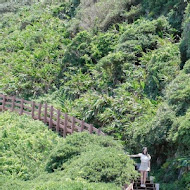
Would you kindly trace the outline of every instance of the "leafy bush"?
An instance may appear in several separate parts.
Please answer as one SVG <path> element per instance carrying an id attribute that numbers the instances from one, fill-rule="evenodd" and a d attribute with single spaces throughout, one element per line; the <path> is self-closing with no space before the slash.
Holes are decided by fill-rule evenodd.
<path id="1" fill-rule="evenodd" d="M 138 176 L 133 166 L 134 162 L 127 156 L 124 153 L 122 145 L 113 141 L 113 139 L 109 137 L 105 137 L 94 135 L 89 135 L 88 133 L 84 133 L 80 134 L 76 133 L 67 138 L 64 144 L 59 146 L 50 156 L 46 166 L 46 170 L 50 172 L 58 170 L 63 170 L 65 175 L 72 179 L 82 178 L 90 182 L 96 182 L 113 183 L 121 185 L 129 181 Z"/>
<path id="2" fill-rule="evenodd" d="M 44 163 L 47 157 L 55 146 L 59 143 L 63 143 L 64 139 L 60 138 L 53 132 L 48 130 L 48 129 L 42 122 L 38 121 L 34 121 L 27 116 L 23 116 L 19 117 L 16 113 L 5 112 L 0 114 L 0 151 L 1 159 L 0 157 L 1 163 L 0 161 L 1 175 L 4 176 L 11 176 L 15 178 L 18 178 L 26 180 L 36 177 L 39 173 L 43 171 L 45 166 Z"/>
<path id="3" fill-rule="evenodd" d="M 188 60 L 185 64 L 184 69 L 183 69 L 186 74 L 189 74 L 190 72 L 190 60 Z"/>
<path id="4" fill-rule="evenodd" d="M 141 130 L 135 131 L 135 132 L 134 136 L 137 142 L 145 146 L 149 147 L 149 150 L 153 156 L 157 159 L 158 163 L 157 162 L 158 165 L 163 164 L 166 159 L 168 154 L 173 154 L 177 149 L 169 138 L 171 128 L 176 119 L 175 114 L 171 109 L 166 103 L 164 103 L 160 105 L 159 109 L 158 109 L 155 117 L 150 121 L 144 124 L 140 129 Z"/>
<path id="5" fill-rule="evenodd" d="M 167 88 L 166 91 L 166 100 L 168 101 L 169 105 L 171 105 L 173 110 L 175 110 L 176 114 L 179 115 L 184 115 L 189 107 L 190 107 L 190 88 L 188 84 L 190 83 L 190 76 L 189 78 L 190 73 L 186 74 L 183 72 L 181 72 L 171 83 Z"/>
<path id="6" fill-rule="evenodd" d="M 104 148 L 96 147 L 94 146 L 95 150 L 87 152 L 82 153 L 80 157 L 76 158 L 73 159 L 69 164 L 69 166 L 66 162 L 64 165 L 66 174 L 73 179 L 74 179 L 79 177 L 87 180 L 90 182 L 98 182 L 113 183 L 121 185 L 125 183 L 130 183 L 131 180 L 138 176 L 134 169 L 133 163 L 131 159 L 122 153 L 124 152 L 122 152 L 115 148 Z"/>
<path id="7" fill-rule="evenodd" d="M 80 133 L 82 134 L 76 133 L 74 135 L 70 136 L 67 137 L 65 143 L 63 144 L 58 145 L 51 154 L 46 166 L 46 170 L 49 172 L 52 172 L 57 169 L 63 169 L 62 167 L 63 163 L 65 163 L 71 159 L 76 156 L 81 154 L 83 152 L 89 150 L 88 146 L 91 145 L 90 149 L 92 152 L 93 148 L 92 146 L 107 147 L 116 147 L 119 149 L 121 149 L 121 145 L 117 144 L 116 141 L 111 140 L 111 138 L 109 137 L 105 137 L 103 138 L 96 135 L 90 135 L 86 133 Z"/>
<path id="8" fill-rule="evenodd" d="M 162 179 L 162 181 L 166 184 L 161 185 L 161 186 L 164 190 L 167 189 L 172 189 L 176 190 L 181 189 L 189 189 L 189 184 L 190 180 L 189 175 L 188 168 L 190 164 L 190 162 L 189 158 L 184 156 L 185 157 L 179 157 L 172 159 L 171 158 L 167 160 L 168 161 L 164 164 L 163 165 L 158 176 L 158 178 Z M 170 183 L 172 180 L 172 184 Z"/>
<path id="9" fill-rule="evenodd" d="M 172 129 L 170 133 L 170 138 L 175 144 L 179 145 L 178 148 L 178 152 L 182 153 L 190 151 L 190 141 L 189 137 L 190 127 L 190 118 L 189 120 L 190 113 L 188 110 L 187 113 L 183 116 L 178 118 L 178 120 L 173 124 Z"/>
<path id="10" fill-rule="evenodd" d="M 59 83 L 58 79 L 61 68 L 61 58 L 63 54 L 63 50 L 68 42 L 67 36 L 67 32 L 65 27 L 61 20 L 53 17 L 48 9 L 41 10 L 41 6 L 35 5 L 30 8 L 21 9 L 17 15 L 13 16 L 15 14 L 6 15 L 1 19 L 5 22 L 0 27 L 3 34 L 0 37 L 1 42 L 0 51 L 1 55 L 0 62 L 0 68 L 3 73 L 0 73 L 1 81 L 0 86 L 3 91 L 9 94 L 18 94 L 23 97 L 36 96 L 42 93 L 46 93 Z"/>
<path id="11" fill-rule="evenodd" d="M 121 185 L 129 181 L 138 176 L 137 172 L 134 169 L 134 162 L 128 156 L 124 154 L 123 146 L 119 142 L 115 141 L 110 137 L 93 135 L 88 133 L 75 133 L 65 139 L 59 137 L 54 132 L 50 131 L 39 121 L 34 121 L 25 116 L 19 116 L 15 113 L 5 112 L 0 114 L 0 133 L 1 165 L 0 163 L 1 172 L 0 187 L 6 189 L 31 189 L 32 186 L 35 189 L 46 189 L 65 188 L 69 185 L 71 189 L 94 188 L 98 188 L 101 184 L 89 183 L 90 182 L 102 182 L 102 189 L 113 188 L 118 188 L 113 184 Z M 46 173 L 45 170 L 51 173 L 51 175 Z M 9 186 L 13 183 L 15 184 L 11 187 Z M 96 170 L 98 166 L 100 170 Z M 77 163 L 81 163 L 78 166 Z M 78 179 L 82 179 L 79 182 Z M 106 185 L 105 183 L 111 183 Z M 46 181 L 51 178 L 51 180 Z"/>
<path id="12" fill-rule="evenodd" d="M 91 39 L 92 37 L 90 33 L 86 31 L 81 31 L 83 32 L 78 33 L 69 45 L 68 45 L 63 58 L 63 63 L 64 65 L 62 66 L 64 70 L 62 70 L 63 73 L 68 66 L 72 67 L 73 66 L 77 66 L 77 68 L 81 66 L 83 66 L 85 65 L 86 61 L 87 63 L 91 63 L 91 58 L 89 57 L 90 53 L 90 48 L 89 44 L 91 43 Z M 86 69 L 84 66 L 83 70 L 84 71 L 86 71 Z"/>
<path id="13" fill-rule="evenodd" d="M 117 52 L 115 53 L 111 53 L 101 59 L 96 66 L 96 71 L 98 71 L 98 76 L 95 75 L 95 78 L 99 79 L 97 80 L 105 81 L 107 84 L 107 86 L 111 86 L 113 87 L 121 81 L 123 77 L 123 71 L 122 66 L 123 68 L 123 63 L 125 62 L 126 56 L 123 52 Z"/>
<path id="14" fill-rule="evenodd" d="M 184 21 L 183 30 L 183 38 L 180 45 L 181 58 L 182 64 L 181 62 L 181 67 L 182 69 L 184 65 L 187 60 L 190 59 L 190 5 L 189 3 L 186 9 L 186 12 Z"/>
<path id="15" fill-rule="evenodd" d="M 28 181 L 24 181 L 13 179 L 6 178 L 2 177 L 0 179 L 0 187 L 5 190 L 29 190 L 33 189 L 34 190 L 56 190 L 54 189 L 61 190 L 65 189 L 70 190 L 85 190 L 83 189 L 90 190 L 98 189 L 101 190 L 120 190 L 121 188 L 112 183 L 90 183 L 84 180 L 80 179 L 74 180 L 74 181 L 67 177 L 65 177 L 63 172 L 55 172 L 57 173 L 50 174 L 42 173 L 40 176 L 33 180 Z"/>
<path id="16" fill-rule="evenodd" d="M 149 17 L 153 18 L 157 17 L 161 15 L 164 15 L 168 17 L 169 23 L 179 31 L 180 31 L 183 18 L 183 13 L 184 15 L 185 8 L 187 5 L 187 1 L 181 0 L 156 0 L 158 1 L 150 0 L 143 0 L 142 5 L 142 6 L 144 10 L 148 15 Z"/>
<path id="17" fill-rule="evenodd" d="M 93 59 L 97 61 L 96 62 L 100 59 L 104 57 L 115 50 L 115 46 L 117 45 L 119 36 L 118 32 L 115 31 L 110 29 L 110 30 L 105 33 L 102 32 L 98 32 L 93 38 L 93 40 L 91 44 L 92 48 L 91 48 Z"/>
<path id="18" fill-rule="evenodd" d="M 168 35 L 171 31 L 171 30 L 166 18 L 165 17 L 161 17 L 156 20 L 151 21 L 144 19 L 139 19 L 135 22 L 132 24 L 127 26 L 126 30 L 121 36 L 119 40 L 120 44 L 121 44 L 129 40 L 138 40 L 144 52 L 145 51 L 149 49 L 155 49 L 157 46 L 157 42 L 159 37 L 163 38 Z"/>
<path id="19" fill-rule="evenodd" d="M 170 44 L 168 43 L 167 45 L 163 46 L 160 48 L 144 55 L 141 59 L 141 64 L 146 65 L 147 73 L 145 85 L 145 93 L 147 93 L 150 98 L 155 98 L 159 96 L 163 95 L 163 90 L 164 92 L 166 86 L 176 77 L 179 72 L 180 68 L 180 55 L 178 45 L 174 44 Z"/>

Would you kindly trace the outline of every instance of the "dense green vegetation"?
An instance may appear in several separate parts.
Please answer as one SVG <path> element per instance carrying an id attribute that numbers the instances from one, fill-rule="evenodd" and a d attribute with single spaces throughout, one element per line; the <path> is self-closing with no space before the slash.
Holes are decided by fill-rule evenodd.
<path id="1" fill-rule="evenodd" d="M 130 153 L 139 153 L 143 146 L 147 146 L 152 157 L 152 166 L 151 175 L 156 175 L 156 180 L 161 183 L 161 189 L 167 190 L 190 189 L 190 178 L 189 174 L 190 138 L 190 78 L 190 5 L 188 1 L 182 0 L 120 0 L 116 1 L 106 0 L 64 0 L 60 1 L 29 1 L 25 5 L 19 1 L 13 5 L 2 2 L 0 9 L 0 92 L 42 102 L 47 101 L 63 111 L 82 119 L 98 128 L 121 142 L 122 146 L 108 138 L 103 139 L 95 136 L 75 135 L 64 141 L 52 133 L 43 131 L 44 126 L 40 124 L 35 130 L 43 134 L 40 138 L 32 132 L 26 135 L 20 133 L 24 118 L 18 120 L 13 126 L 9 128 L 9 120 L 13 117 L 7 113 L 1 117 L 3 142 L 11 144 L 8 151 L 4 149 L 0 158 L 9 155 L 9 159 L 1 162 L 3 170 L 0 184 L 7 188 L 12 182 L 17 184 L 14 189 L 26 187 L 29 189 L 37 180 L 36 190 L 39 186 L 43 189 L 51 188 L 92 189 L 115 189 L 131 179 L 125 171 L 124 163 L 126 163 L 131 175 L 136 175 L 132 168 L 132 162 L 123 153 L 123 147 Z M 12 130 L 18 135 L 13 135 L 10 139 L 5 136 Z M 31 123 L 31 128 L 25 128 L 32 131 L 37 124 Z M 28 154 L 24 158 L 21 152 L 25 150 Z M 18 140 L 20 146 L 10 143 Z M 45 182 L 48 176 L 52 176 L 50 182 Z M 65 183 L 54 183 L 57 179 Z M 21 160 L 26 160 L 25 164 L 21 165 Z M 102 160 L 107 160 L 102 168 Z M 46 143 L 47 137 L 53 140 Z M 101 167 L 96 172 L 97 164 Z M 122 175 L 117 172 L 122 170 Z M 89 143 L 80 144 L 85 141 Z"/>
<path id="2" fill-rule="evenodd" d="M 39 121 L 34 121 L 27 116 L 19 116 L 15 113 L 6 112 L 0 114 L 0 160 L 1 158 L 0 167 L 0 185 L 1 189 L 30 189 L 35 183 L 35 189 L 57 189 L 69 188 L 72 189 L 81 189 L 85 188 L 92 189 L 98 188 L 103 189 L 118 189 L 122 184 L 127 183 L 138 176 L 137 172 L 134 169 L 134 161 L 124 154 L 123 146 L 119 142 L 115 141 L 110 137 L 106 137 L 87 134 L 89 133 L 76 133 L 64 139 L 48 129 L 47 127 Z"/>

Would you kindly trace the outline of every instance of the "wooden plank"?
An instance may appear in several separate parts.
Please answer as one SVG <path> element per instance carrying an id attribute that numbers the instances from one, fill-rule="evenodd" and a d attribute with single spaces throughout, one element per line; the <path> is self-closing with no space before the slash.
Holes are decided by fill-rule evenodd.
<path id="1" fill-rule="evenodd" d="M 11 105 L 12 107 L 12 102 L 7 102 L 6 100 L 5 105 Z"/>
<path id="2" fill-rule="evenodd" d="M 2 109 L 3 110 L 5 110 L 5 108 L 6 96 L 4 94 L 3 96 Z"/>
<path id="3" fill-rule="evenodd" d="M 12 96 L 8 96 L 7 94 L 6 99 L 8 100 L 12 100 Z"/>
<path id="4" fill-rule="evenodd" d="M 76 122 L 80 124 L 81 122 L 81 120 L 80 120 L 76 118 L 75 117 L 75 122 Z"/>
<path id="5" fill-rule="evenodd" d="M 102 134 L 101 133 L 101 129 L 99 127 L 98 131 L 98 135 Z"/>
<path id="6" fill-rule="evenodd" d="M 84 126 L 90 129 L 91 125 L 92 124 L 89 124 L 85 122 L 84 121 Z"/>
<path id="7" fill-rule="evenodd" d="M 13 110 L 19 114 L 20 113 L 20 109 L 15 109 Z"/>
<path id="8" fill-rule="evenodd" d="M 84 131 L 84 121 L 82 119 L 81 124 L 81 128 L 80 132 Z"/>
<path id="9" fill-rule="evenodd" d="M 132 183 L 125 189 L 128 190 L 133 190 L 133 183 Z"/>
<path id="10" fill-rule="evenodd" d="M 92 134 L 93 130 L 93 126 L 94 125 L 90 124 L 89 133 Z"/>
<path id="11" fill-rule="evenodd" d="M 57 121 L 56 128 L 56 132 L 59 132 L 60 124 L 60 117 L 61 113 L 60 110 L 57 110 Z"/>
<path id="12" fill-rule="evenodd" d="M 93 126 L 93 131 L 97 133 L 98 133 L 98 129 L 94 127 Z"/>
<path id="13" fill-rule="evenodd" d="M 47 121 L 47 103 L 45 103 L 44 118 L 44 122 L 46 125 Z"/>
<path id="14" fill-rule="evenodd" d="M 38 119 L 41 120 L 41 112 L 42 104 L 40 102 L 38 109 Z"/>
<path id="15" fill-rule="evenodd" d="M 16 101 L 20 101 L 21 103 L 21 99 L 20 98 L 16 98 Z"/>
<path id="16" fill-rule="evenodd" d="M 69 128 L 67 128 L 67 133 L 72 133 L 72 130 Z"/>
<path id="17" fill-rule="evenodd" d="M 36 102 L 32 101 L 32 117 L 34 120 L 34 111 L 35 103 Z"/>
<path id="18" fill-rule="evenodd" d="M 20 113 L 18 114 L 22 115 L 23 114 L 23 110 L 24 106 L 23 107 L 24 100 L 22 98 L 21 102 Z"/>
<path id="19" fill-rule="evenodd" d="M 52 119 L 52 126 L 55 125 L 56 127 L 57 123 L 57 120 Z"/>
<path id="20" fill-rule="evenodd" d="M 12 104 L 11 111 L 14 111 L 15 103 L 15 101 L 16 97 L 14 95 L 12 98 Z"/>
<path id="21" fill-rule="evenodd" d="M 65 139 L 67 132 L 67 124 L 68 120 L 68 116 L 65 112 L 64 117 L 65 118 L 64 123 L 63 136 Z"/>
<path id="22" fill-rule="evenodd" d="M 71 133 L 73 133 L 75 128 L 75 117 L 73 115 L 72 117 L 71 121 L 72 119 L 71 129 Z"/>
<path id="23" fill-rule="evenodd" d="M 23 114 L 24 113 L 28 115 L 31 115 L 31 112 L 30 112 L 23 110 Z"/>
<path id="24" fill-rule="evenodd" d="M 50 111 L 50 115 L 49 128 L 52 129 L 52 128 L 53 120 L 52 122 L 53 114 L 53 106 L 51 106 Z"/>
<path id="25" fill-rule="evenodd" d="M 16 103 L 15 101 L 15 106 L 18 106 L 20 109 L 21 104 L 20 103 Z"/>

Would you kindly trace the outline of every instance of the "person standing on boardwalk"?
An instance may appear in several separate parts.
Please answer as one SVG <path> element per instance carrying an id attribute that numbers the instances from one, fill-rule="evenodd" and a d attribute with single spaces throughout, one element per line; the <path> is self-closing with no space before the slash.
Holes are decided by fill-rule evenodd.
<path id="1" fill-rule="evenodd" d="M 150 171 L 150 161 L 151 157 L 148 153 L 147 147 L 143 147 L 142 153 L 141 153 L 134 155 L 128 155 L 133 158 L 136 157 L 140 157 L 141 161 L 141 163 L 139 169 L 138 169 L 141 173 L 141 187 L 146 187 L 145 183 L 146 181 L 147 172 Z"/>

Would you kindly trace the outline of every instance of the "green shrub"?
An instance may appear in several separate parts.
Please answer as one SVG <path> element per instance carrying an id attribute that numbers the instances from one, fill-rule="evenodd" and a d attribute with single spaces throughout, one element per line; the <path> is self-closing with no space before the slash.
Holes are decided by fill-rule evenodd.
<path id="1" fill-rule="evenodd" d="M 185 114 L 187 110 L 190 106 L 190 88 L 188 84 L 190 83 L 190 73 L 186 74 L 183 72 L 181 72 L 171 83 L 167 88 L 166 91 L 166 99 L 169 105 L 171 105 L 173 110 L 175 110 L 176 114 L 179 115 L 185 115 Z"/>
<path id="2" fill-rule="evenodd" d="M 27 98 L 33 95 L 36 96 L 42 93 L 46 93 L 53 89 L 55 85 L 59 84 L 58 76 L 61 70 L 60 57 L 62 57 L 65 46 L 69 41 L 67 32 L 64 24 L 58 18 L 54 18 L 49 10 L 43 8 L 43 12 L 41 6 L 36 4 L 31 7 L 27 7 L 22 9 L 16 14 L 5 15 L 2 19 L 4 24 L 1 25 L 1 32 L 4 34 L 0 36 L 1 45 L 0 48 L 1 59 L 0 57 L 0 69 L 3 73 L 0 73 L 1 80 L 0 87 L 3 91 L 9 94 L 18 94 L 23 97 Z"/>
<path id="3" fill-rule="evenodd" d="M 76 133 L 71 136 L 68 136 L 64 144 L 59 146 L 52 153 L 49 158 L 46 166 L 46 170 L 50 172 L 58 170 L 63 170 L 64 174 L 68 177 L 74 180 L 74 179 L 81 178 L 90 182 L 95 182 L 114 183 L 120 185 L 130 181 L 135 177 L 137 177 L 137 173 L 134 169 L 134 163 L 129 157 L 124 154 L 123 148 L 121 144 L 113 140 L 113 138 L 109 137 L 93 135 L 84 132 L 80 134 Z"/>
<path id="4" fill-rule="evenodd" d="M 190 141 L 189 137 L 190 133 L 190 121 L 189 116 L 190 118 L 190 113 L 188 110 L 185 115 L 181 117 L 179 117 L 177 121 L 173 124 L 170 134 L 170 138 L 174 143 L 178 145 L 178 153 L 179 151 L 182 155 L 185 152 L 190 152 Z"/>
<path id="5" fill-rule="evenodd" d="M 84 67 L 85 63 L 91 63 L 92 61 L 90 56 L 91 50 L 89 43 L 90 44 L 92 40 L 92 37 L 90 33 L 86 31 L 82 31 L 76 35 L 68 46 L 64 54 L 63 61 L 62 72 L 68 71 L 66 69 L 74 67 L 74 66 L 78 68 L 83 66 L 82 71 L 86 71 L 86 67 Z"/>
<path id="6" fill-rule="evenodd" d="M 110 31 L 105 32 L 107 33 L 100 32 L 96 33 L 98 34 L 93 37 L 93 40 L 91 44 L 92 48 L 92 54 L 93 58 L 96 62 L 100 59 L 107 55 L 115 50 L 115 46 L 116 46 L 118 42 L 119 34 L 116 32 L 110 29 Z"/>
<path id="7" fill-rule="evenodd" d="M 65 77 L 66 75 L 64 84 L 60 89 L 60 91 L 62 91 L 66 97 L 66 98 L 74 100 L 75 99 L 80 98 L 80 96 L 84 93 L 88 91 L 88 89 L 92 87 L 93 85 L 93 81 L 91 77 L 88 73 L 82 73 L 81 69 L 80 69 L 76 72 L 78 73 L 73 74 L 71 71 L 71 74 L 68 70 L 68 72 L 64 72 Z"/>
<path id="8" fill-rule="evenodd" d="M 129 40 L 137 40 L 140 44 L 144 52 L 145 51 L 149 49 L 155 49 L 157 46 L 157 42 L 159 37 L 163 38 L 168 35 L 167 34 L 171 32 L 171 30 L 166 18 L 165 17 L 161 17 L 156 20 L 151 21 L 144 19 L 139 19 L 132 24 L 131 24 L 128 26 L 127 26 L 126 30 L 121 36 L 119 40 L 120 44 L 121 44 Z"/>
<path id="9" fill-rule="evenodd" d="M 121 151 L 115 148 L 102 148 L 93 146 L 95 150 L 82 153 L 80 157 L 76 158 L 73 159 L 69 164 L 65 163 L 63 167 L 65 167 L 65 171 L 69 177 L 70 176 L 73 179 L 80 178 L 88 180 L 90 182 L 98 182 L 113 183 L 121 185 L 125 183 L 130 183 L 130 181 L 134 178 L 138 176 L 136 172 L 137 171 L 134 171 L 133 161 L 128 157 Z"/>
<path id="10" fill-rule="evenodd" d="M 64 144 L 59 144 L 52 152 L 48 160 L 46 165 L 46 169 L 48 172 L 52 172 L 57 169 L 62 170 L 65 168 L 61 166 L 65 163 L 66 165 L 68 164 L 67 161 L 70 162 L 70 160 L 83 152 L 90 151 L 88 150 L 93 151 L 94 148 L 91 146 L 98 146 L 99 148 L 104 147 L 112 147 L 117 148 L 121 150 L 122 148 L 122 146 L 111 138 L 109 137 L 103 137 L 95 135 L 90 135 L 87 133 L 76 133 L 71 136 L 68 136 Z"/>
<path id="11" fill-rule="evenodd" d="M 187 5 L 187 1 L 181 0 L 156 0 L 158 1 L 150 0 L 143 0 L 142 5 L 143 8 L 151 19 L 153 16 L 153 18 L 163 15 L 167 16 L 170 24 L 179 31 L 181 30 L 181 24 L 183 19 L 183 15 L 185 10 L 185 8 Z"/>
<path id="12" fill-rule="evenodd" d="M 189 3 L 186 9 L 185 19 L 184 20 L 183 31 L 182 38 L 183 36 L 180 46 L 181 58 L 182 64 L 181 62 L 181 67 L 182 69 L 184 65 L 187 60 L 190 59 L 190 5 Z"/>
<path id="13" fill-rule="evenodd" d="M 141 64 L 146 65 L 147 73 L 145 84 L 145 93 L 151 98 L 155 98 L 158 96 L 162 96 L 166 86 L 176 77 L 179 72 L 180 68 L 180 55 L 178 45 L 174 44 L 169 44 L 165 45 L 158 49 L 144 55 L 141 59 Z"/>
<path id="14" fill-rule="evenodd" d="M 99 80 L 104 81 L 108 84 L 106 85 L 109 86 L 116 87 L 114 86 L 120 82 L 118 81 L 121 81 L 123 77 L 123 63 L 125 62 L 126 58 L 127 55 L 122 52 L 118 52 L 114 53 L 111 53 L 101 59 L 97 64 L 95 69 L 98 71 L 98 76 L 94 76 Z"/>
<path id="15" fill-rule="evenodd" d="M 178 148 L 176 146 L 174 149 L 174 145 L 172 142 L 169 138 L 171 128 L 176 119 L 175 114 L 171 109 L 166 103 L 163 103 L 159 108 L 156 114 L 156 115 L 151 122 L 147 123 L 144 127 L 146 127 L 149 129 L 146 129 L 144 133 L 141 134 L 140 131 L 138 133 L 142 140 L 142 144 L 146 144 L 153 155 L 161 160 L 163 164 L 164 159 L 166 159 L 169 152 L 172 153 Z M 160 152 L 161 148 L 163 150 Z M 142 136 L 146 135 L 145 136 L 145 137 Z"/>
<path id="16" fill-rule="evenodd" d="M 190 162 L 189 158 L 184 156 L 185 157 L 178 157 L 173 159 L 169 158 L 165 164 L 163 164 L 163 165 L 159 172 L 158 179 L 161 180 L 162 180 L 161 186 L 164 190 L 168 189 L 170 190 L 175 189 L 173 190 L 184 189 L 189 189 L 189 184 L 190 180 L 189 175 L 188 168 L 190 164 Z M 172 184 L 171 182 L 172 180 Z"/>
<path id="17" fill-rule="evenodd" d="M 48 130 L 48 129 L 42 122 L 38 121 L 34 121 L 27 116 L 19 116 L 15 113 L 5 112 L 0 114 L 0 153 L 1 157 L 0 165 L 1 175 L 6 176 L 11 176 L 14 178 L 18 178 L 26 180 L 36 177 L 38 174 L 44 170 L 45 164 L 47 157 L 55 146 L 59 143 L 63 143 L 64 139 L 59 137 L 53 132 Z"/>
<path id="18" fill-rule="evenodd" d="M 190 72 L 190 60 L 188 60 L 185 64 L 183 70 L 184 68 L 184 72 L 187 74 L 189 74 Z"/>
<path id="19" fill-rule="evenodd" d="M 98 189 L 101 190 L 120 190 L 121 188 L 112 183 L 90 183 L 84 180 L 80 179 L 78 179 L 74 181 L 67 177 L 65 177 L 63 172 L 57 172 L 55 173 L 49 174 L 43 173 L 38 177 L 36 179 L 28 181 L 24 181 L 13 179 L 6 178 L 2 177 L 0 179 L 0 188 L 4 190 L 32 190 L 30 189 L 37 190 L 64 190 L 85 190 L 83 189 L 90 190 Z"/>

